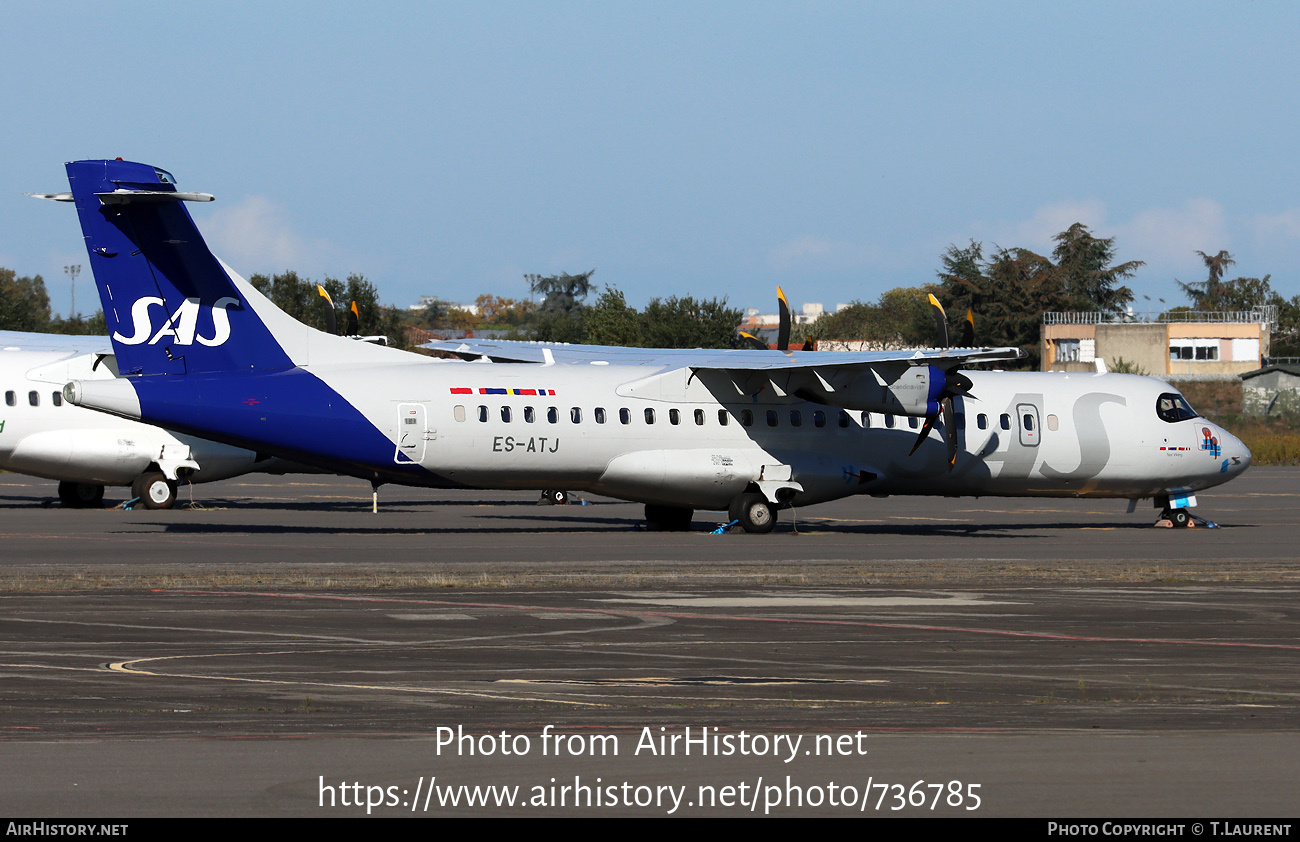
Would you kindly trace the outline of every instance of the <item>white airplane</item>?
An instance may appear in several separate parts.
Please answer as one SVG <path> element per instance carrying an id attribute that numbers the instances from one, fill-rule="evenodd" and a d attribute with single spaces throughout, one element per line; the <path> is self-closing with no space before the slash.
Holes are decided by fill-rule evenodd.
<path id="1" fill-rule="evenodd" d="M 107 485 L 128 486 L 147 509 L 171 508 L 175 501 L 178 481 L 203 482 L 224 479 L 255 471 L 281 473 L 304 469 L 280 459 L 190 436 L 174 434 L 154 426 L 76 407 L 64 401 L 62 387 L 71 379 L 98 380 L 115 378 L 115 362 L 108 338 L 0 331 L 0 386 L 5 398 L 0 410 L 0 469 L 57 480 L 60 500 L 68 507 L 99 507 Z"/>
<path id="2" fill-rule="evenodd" d="M 493 363 L 438 360 L 351 341 L 309 329 L 280 311 L 209 251 L 182 202 L 211 199 L 209 194 L 179 193 L 170 174 L 145 164 L 102 160 L 67 164 L 72 193 L 45 196 L 75 203 L 123 378 L 71 381 L 64 392 L 71 403 L 383 483 L 518 489 L 566 488 L 643 502 L 652 528 L 688 529 L 695 509 L 724 510 L 748 532 L 769 532 L 780 510 L 856 495 L 971 495 L 1154 498 L 1173 522 L 1186 525 L 1196 492 L 1231 479 L 1249 467 L 1251 454 L 1239 440 L 1196 414 L 1169 384 L 1140 376 L 958 371 L 962 365 L 1017 358 L 1016 348 L 844 353 L 748 351 L 611 352 L 538 348 L 539 363 Z"/>

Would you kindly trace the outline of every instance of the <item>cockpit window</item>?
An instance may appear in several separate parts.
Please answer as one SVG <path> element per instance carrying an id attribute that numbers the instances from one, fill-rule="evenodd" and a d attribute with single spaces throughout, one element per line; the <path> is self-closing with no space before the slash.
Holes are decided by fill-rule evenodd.
<path id="1" fill-rule="evenodd" d="M 1176 393 L 1166 393 L 1159 396 L 1156 406 L 1157 414 L 1162 420 L 1171 423 L 1195 418 L 1199 416 L 1181 395 Z"/>

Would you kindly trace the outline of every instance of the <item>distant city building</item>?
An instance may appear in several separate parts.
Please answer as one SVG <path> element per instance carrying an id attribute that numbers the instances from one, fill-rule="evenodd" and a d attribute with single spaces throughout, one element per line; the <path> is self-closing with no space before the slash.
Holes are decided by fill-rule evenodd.
<path id="1" fill-rule="evenodd" d="M 1246 312 L 1168 312 L 1153 314 L 1128 314 L 1118 317 L 1095 312 L 1044 312 L 1041 333 L 1041 366 L 1044 371 L 1094 371 L 1099 358 L 1110 368 L 1120 359 L 1142 371 L 1157 376 L 1242 374 L 1260 368 L 1264 357 L 1269 354 L 1270 326 L 1276 319 L 1275 308 L 1266 307 Z"/>
<path id="2" fill-rule="evenodd" d="M 444 300 L 437 296 L 421 296 L 415 304 L 408 307 L 408 311 L 422 311 L 437 303 L 441 303 L 450 309 L 456 309 L 469 312 L 474 315 L 479 315 L 479 309 L 477 304 L 463 304 Z"/>

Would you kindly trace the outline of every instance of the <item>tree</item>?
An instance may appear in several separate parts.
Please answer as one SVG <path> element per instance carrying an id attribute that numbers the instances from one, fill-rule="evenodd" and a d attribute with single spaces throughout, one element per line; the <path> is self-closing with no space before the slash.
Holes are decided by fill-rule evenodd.
<path id="1" fill-rule="evenodd" d="M 927 285 L 922 287 L 893 289 L 881 294 L 876 303 L 870 304 L 856 301 L 832 314 L 824 316 L 804 331 L 797 331 L 795 339 L 811 338 L 817 340 L 860 340 L 877 343 L 882 347 L 915 347 L 932 346 L 937 342 L 935 328 L 928 303 L 928 294 L 940 291 L 936 285 Z"/>
<path id="2" fill-rule="evenodd" d="M 559 275 L 545 276 L 526 274 L 525 278 L 529 283 L 532 296 L 545 296 L 540 306 L 540 312 L 575 314 L 583 308 L 582 300 L 589 294 L 591 284 L 590 279 L 596 269 L 575 276 L 564 272 Z"/>
<path id="3" fill-rule="evenodd" d="M 727 299 L 697 300 L 688 296 L 683 298 L 651 299 L 642 314 L 643 347 L 658 348 L 729 348 L 734 341 L 736 329 L 742 318 L 741 310 L 727 306 Z"/>
<path id="4" fill-rule="evenodd" d="M 524 275 L 534 296 L 542 295 L 544 299 L 538 308 L 522 326 L 524 333 L 534 340 L 542 341 L 578 343 L 584 341 L 586 335 L 582 320 L 584 306 L 582 301 L 590 291 L 590 280 L 593 270 L 577 275 L 564 274 L 548 276 L 530 274 Z"/>
<path id="5" fill-rule="evenodd" d="M 1082 223 L 1076 223 L 1053 238 L 1057 244 L 1053 252 L 1057 270 L 1062 276 L 1060 282 L 1066 296 L 1074 301 L 1073 309 L 1096 310 L 1115 315 L 1124 314 L 1126 306 L 1134 299 L 1133 291 L 1126 286 L 1118 286 L 1121 280 L 1129 278 L 1143 265 L 1144 261 L 1131 261 L 1115 266 L 1110 266 L 1115 254 L 1114 238 L 1095 238 Z"/>
<path id="6" fill-rule="evenodd" d="M 1180 287 L 1192 302 L 1193 309 L 1211 311 L 1227 309 L 1219 305 L 1226 295 L 1225 285 L 1222 280 L 1228 268 L 1237 262 L 1225 249 L 1212 256 L 1199 250 L 1195 253 L 1202 258 L 1208 273 L 1207 279 L 1202 282 L 1183 283 L 1178 281 Z"/>
<path id="7" fill-rule="evenodd" d="M 641 346 L 643 326 L 641 313 L 627 304 L 624 293 L 616 288 L 607 285 L 594 305 L 587 308 L 584 317 L 586 341 L 593 344 L 637 347 Z"/>
<path id="8" fill-rule="evenodd" d="M 14 270 L 0 267 L 0 329 L 33 332 L 42 332 L 48 330 L 51 314 L 49 299 L 42 276 L 17 276 Z"/>

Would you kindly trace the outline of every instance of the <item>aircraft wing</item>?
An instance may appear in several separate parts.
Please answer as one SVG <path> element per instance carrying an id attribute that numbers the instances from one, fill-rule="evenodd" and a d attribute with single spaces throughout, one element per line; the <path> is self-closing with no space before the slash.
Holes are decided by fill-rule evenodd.
<path id="1" fill-rule="evenodd" d="M 69 335 L 0 330 L 0 349 L 7 349 L 11 348 L 28 351 L 63 351 L 81 354 L 91 353 L 114 354 L 109 337 L 86 335 Z"/>
<path id="2" fill-rule="evenodd" d="M 467 360 L 486 358 L 494 362 L 537 363 L 585 363 L 605 361 L 611 364 L 689 368 L 695 371 L 770 371 L 823 368 L 842 369 L 896 363 L 911 365 L 937 365 L 945 369 L 984 362 L 1021 359 L 1025 353 L 1016 348 L 905 349 L 901 350 L 845 352 L 807 351 L 780 352 L 757 349 L 720 350 L 716 349 L 655 349 L 506 340 L 463 339 L 430 341 L 419 347 L 446 352 Z"/>

